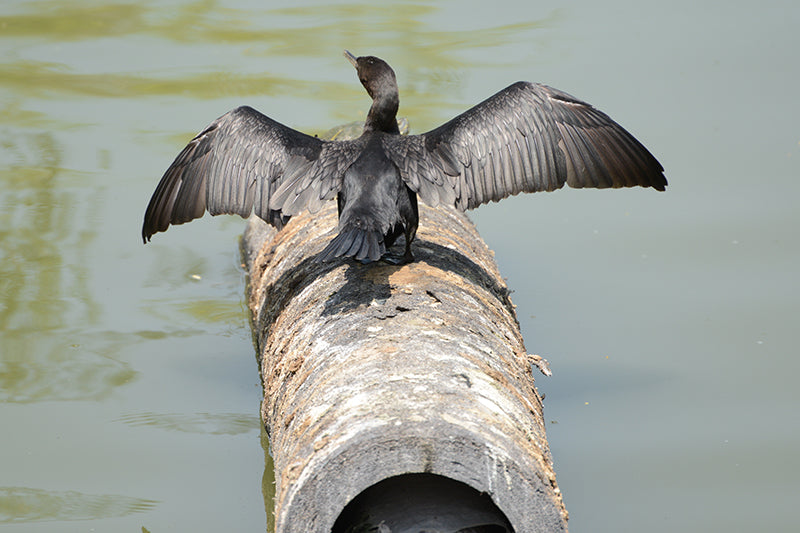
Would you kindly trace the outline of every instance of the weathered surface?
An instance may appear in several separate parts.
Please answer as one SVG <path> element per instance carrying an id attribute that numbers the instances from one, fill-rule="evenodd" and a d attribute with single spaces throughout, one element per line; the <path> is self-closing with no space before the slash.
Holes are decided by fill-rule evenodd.
<path id="1" fill-rule="evenodd" d="M 251 221 L 242 243 L 250 274 L 250 301 L 265 393 L 261 414 L 270 436 L 276 479 L 275 507 L 276 533 L 329 531 L 344 506 L 365 489 L 386 478 L 407 473 L 433 473 L 455 479 L 489 495 L 518 532 L 566 531 L 566 513 L 558 490 L 545 434 L 541 402 L 535 388 L 530 364 L 536 360 L 526 353 L 508 292 L 489 251 L 465 216 L 451 209 L 432 209 L 420 204 L 420 228 L 413 247 L 417 261 L 402 267 L 341 261 L 319 264 L 312 260 L 333 235 L 337 216 L 333 201 L 318 214 L 296 216 L 279 234 L 257 219 Z"/>

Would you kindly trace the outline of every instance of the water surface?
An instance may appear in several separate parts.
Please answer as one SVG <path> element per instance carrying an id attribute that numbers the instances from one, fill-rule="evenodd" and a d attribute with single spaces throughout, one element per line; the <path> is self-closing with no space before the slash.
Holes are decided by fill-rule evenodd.
<path id="1" fill-rule="evenodd" d="M 190 137 L 223 112 L 246 103 L 290 126 L 312 133 L 365 116 L 369 102 L 340 50 L 385 57 L 396 69 L 401 88 L 401 111 L 416 132 L 432 128 L 518 79 L 545 82 L 594 103 L 628 128 L 654 152 L 668 170 L 669 190 L 569 191 L 513 198 L 473 213 L 509 282 L 529 351 L 548 357 L 555 376 L 538 378 L 556 470 L 574 531 L 794 531 L 800 427 L 796 421 L 798 362 L 794 331 L 798 322 L 798 199 L 800 167 L 797 40 L 800 8 L 792 1 L 760 7 L 746 3 L 545 2 L 270 2 L 38 2 L 11 0 L 0 6 L 0 427 L 0 524 L 10 531 L 259 531 L 267 528 L 271 474 L 257 417 L 261 392 L 248 322 L 237 242 L 244 223 L 235 217 L 206 218 L 161 234 L 143 248 L 139 233 L 143 211 L 159 177 Z"/>

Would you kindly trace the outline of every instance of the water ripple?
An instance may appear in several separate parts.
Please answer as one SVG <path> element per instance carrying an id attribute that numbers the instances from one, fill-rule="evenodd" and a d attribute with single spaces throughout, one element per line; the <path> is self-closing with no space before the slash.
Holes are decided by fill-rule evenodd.
<path id="1" fill-rule="evenodd" d="M 192 414 L 143 412 L 125 415 L 115 420 L 133 427 L 141 427 L 146 426 L 178 432 L 218 435 L 237 435 L 259 430 L 260 423 L 257 416 L 232 413 L 196 413 Z"/>
<path id="2" fill-rule="evenodd" d="M 24 523 L 45 521 L 86 520 L 120 517 L 136 513 L 152 510 L 159 502 L 154 500 L 107 494 L 95 495 L 72 491 L 54 491 L 23 487 L 0 487 L 0 524 Z"/>

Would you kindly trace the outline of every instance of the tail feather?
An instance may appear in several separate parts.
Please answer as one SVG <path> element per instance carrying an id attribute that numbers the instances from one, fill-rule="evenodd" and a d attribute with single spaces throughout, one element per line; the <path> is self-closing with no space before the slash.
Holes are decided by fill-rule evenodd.
<path id="1" fill-rule="evenodd" d="M 332 260 L 338 257 L 353 257 L 357 260 L 362 261 L 376 261 L 380 259 L 386 251 L 383 233 L 376 230 L 367 230 L 356 228 L 349 228 L 341 231 L 326 247 L 317 257 L 317 261 L 323 262 Z"/>
<path id="2" fill-rule="evenodd" d="M 386 251 L 384 239 L 378 240 L 373 239 L 369 239 L 368 246 L 367 257 L 379 257 L 383 256 L 384 252 Z"/>
<path id="3" fill-rule="evenodd" d="M 355 256 L 360 252 L 365 239 L 365 232 L 356 232 L 356 233 L 350 245 L 350 246 L 344 254 L 346 256 Z"/>

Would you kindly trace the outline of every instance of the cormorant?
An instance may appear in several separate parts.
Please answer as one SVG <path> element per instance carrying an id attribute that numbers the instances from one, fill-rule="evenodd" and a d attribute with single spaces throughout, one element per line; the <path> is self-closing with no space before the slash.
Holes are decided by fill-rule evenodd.
<path id="1" fill-rule="evenodd" d="M 607 115 L 573 96 L 542 84 L 518 81 L 439 127 L 419 135 L 400 136 L 396 120 L 399 98 L 395 73 L 385 61 L 373 56 L 357 57 L 345 50 L 372 102 L 361 137 L 346 141 L 325 141 L 289 128 L 244 105 L 215 120 L 183 149 L 161 179 L 146 210 L 142 232 L 145 244 L 155 233 L 202 216 L 207 209 L 213 215 L 226 213 L 248 217 L 251 212 L 278 228 L 305 208 L 314 214 L 325 201 L 337 198 L 339 214 L 338 234 L 317 257 L 322 261 L 346 255 L 366 263 L 382 259 L 398 264 L 413 261 L 411 246 L 418 224 L 417 196 L 432 207 L 442 204 L 465 210 L 523 192 L 552 191 L 566 184 L 574 188 L 649 187 L 663 191 L 667 185 L 662 166 L 646 148 Z M 405 251 L 401 258 L 385 253 L 402 233 L 405 237 Z"/>

